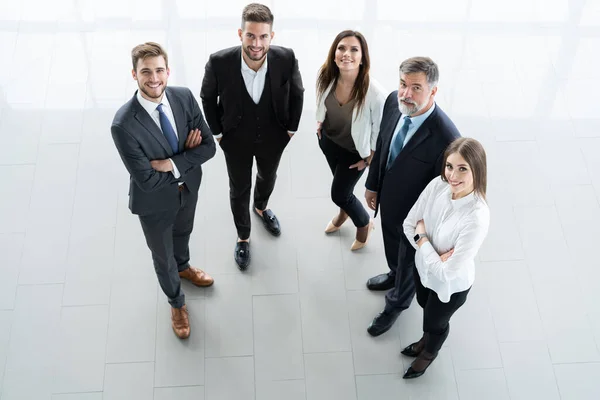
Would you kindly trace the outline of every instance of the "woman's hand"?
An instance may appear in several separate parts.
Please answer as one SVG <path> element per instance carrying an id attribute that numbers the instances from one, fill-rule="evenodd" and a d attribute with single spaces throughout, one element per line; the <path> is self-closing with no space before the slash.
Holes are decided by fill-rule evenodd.
<path id="1" fill-rule="evenodd" d="M 349 169 L 358 168 L 358 171 L 361 171 L 365 169 L 368 165 L 368 163 L 363 160 L 360 160 L 360 161 L 350 166 Z"/>
<path id="2" fill-rule="evenodd" d="M 317 122 L 317 135 L 320 140 L 321 138 L 321 132 L 322 122 Z"/>
<path id="3" fill-rule="evenodd" d="M 440 258 L 442 262 L 446 262 L 450 257 L 453 254 L 454 250 L 455 249 L 452 249 L 447 252 L 440 255 Z"/>

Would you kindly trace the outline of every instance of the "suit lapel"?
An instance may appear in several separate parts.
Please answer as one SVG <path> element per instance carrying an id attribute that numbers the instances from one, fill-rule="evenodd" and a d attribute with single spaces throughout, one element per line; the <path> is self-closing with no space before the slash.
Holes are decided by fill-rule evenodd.
<path id="1" fill-rule="evenodd" d="M 239 88 L 239 100 L 241 105 L 241 100 L 243 95 L 244 95 L 243 91 L 247 91 L 245 83 L 242 78 L 241 66 L 242 60 L 242 51 L 241 45 L 235 53 L 234 51 L 234 61 L 233 66 L 230 71 L 232 72 L 230 77 L 231 81 L 231 87 L 235 88 Z"/>
<path id="2" fill-rule="evenodd" d="M 410 153 L 425 140 L 431 135 L 431 132 L 426 121 L 415 133 L 408 142 L 401 152 Z"/>
<path id="3" fill-rule="evenodd" d="M 166 92 L 176 124 L 178 137 L 178 149 L 180 152 L 183 151 L 185 143 L 188 134 L 187 127 L 187 122 L 184 111 L 183 112 L 184 108 L 180 98 L 169 88 L 167 88 Z"/>
<path id="4" fill-rule="evenodd" d="M 271 98 L 275 111 L 279 108 L 275 101 L 279 98 L 276 92 L 281 86 L 282 81 L 280 68 L 278 68 L 279 62 L 277 54 L 273 51 L 268 52 L 268 70 L 267 74 L 270 81 Z"/>
<path id="5" fill-rule="evenodd" d="M 393 108 L 392 114 L 389 120 L 389 124 L 386 130 L 385 135 L 385 139 L 382 145 L 382 153 L 385 157 L 385 164 L 387 164 L 387 159 L 388 157 L 392 139 L 397 125 L 399 120 L 400 120 L 401 114 L 397 106 Z"/>
<path id="6" fill-rule="evenodd" d="M 139 103 L 137 99 L 134 94 L 133 102 L 135 105 L 135 119 L 155 138 L 168 153 L 173 152 L 167 140 L 158 126 L 146 111 Z"/>
<path id="7" fill-rule="evenodd" d="M 391 107 L 390 115 L 388 119 L 388 123 L 384 130 L 380 131 L 380 135 L 382 135 L 382 144 L 380 160 L 380 178 L 383 179 L 387 168 L 387 164 L 391 142 L 395 129 L 401 116 L 400 112 L 396 102 L 396 104 L 392 104 L 388 107 Z"/>
<path id="8" fill-rule="evenodd" d="M 432 119 L 433 113 L 424 122 L 406 144 L 401 150 L 393 164 L 400 162 L 417 147 L 431 135 L 430 126 Z"/>

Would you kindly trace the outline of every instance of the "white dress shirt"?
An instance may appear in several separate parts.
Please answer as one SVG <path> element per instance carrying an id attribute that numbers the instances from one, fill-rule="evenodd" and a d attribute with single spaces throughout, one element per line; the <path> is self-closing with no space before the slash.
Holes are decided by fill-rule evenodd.
<path id="1" fill-rule="evenodd" d="M 177 129 L 172 111 L 166 93 L 163 94 L 163 97 L 160 103 L 156 103 L 148 100 L 144 98 L 141 94 L 141 90 L 138 90 L 136 96 L 138 101 L 143 108 L 147 111 L 150 116 L 154 121 L 162 132 L 160 121 L 159 112 L 157 108 L 159 104 L 163 104 L 163 111 L 167 117 L 173 128 L 176 136 L 178 137 Z M 170 161 L 173 167 L 172 173 L 177 180 L 181 176 L 174 162 L 169 158 Z"/>
<path id="2" fill-rule="evenodd" d="M 247 91 L 255 103 L 258 104 L 260 100 L 265 84 L 266 76 L 268 68 L 268 56 L 266 56 L 264 61 L 258 71 L 252 70 L 246 63 L 242 54 L 241 61 L 241 71 L 243 78 Z"/>
<path id="3" fill-rule="evenodd" d="M 416 248 L 415 262 L 421 282 L 424 286 L 436 292 L 440 300 L 445 303 L 449 301 L 452 294 L 466 290 L 472 286 L 475 276 L 475 257 L 488 232 L 490 215 L 488 206 L 485 200 L 473 192 L 466 196 L 457 200 L 452 200 L 452 195 L 449 184 L 437 176 L 428 185 L 422 193 L 410 211 L 403 224 L 404 233 L 409 241 Z M 429 241 L 425 241 L 419 248 L 416 244 L 414 239 L 417 222 L 423 219 Z M 446 262 L 441 262 L 440 255 L 454 249 L 453 253 Z"/>

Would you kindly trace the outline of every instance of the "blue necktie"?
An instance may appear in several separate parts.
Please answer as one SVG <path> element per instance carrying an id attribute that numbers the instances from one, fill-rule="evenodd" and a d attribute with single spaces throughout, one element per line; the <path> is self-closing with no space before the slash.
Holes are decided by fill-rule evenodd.
<path id="1" fill-rule="evenodd" d="M 162 108 L 164 104 L 160 103 L 157 107 L 159 114 L 159 118 L 161 127 L 163 133 L 170 145 L 174 153 L 178 153 L 178 139 L 173 127 Z"/>
<path id="2" fill-rule="evenodd" d="M 404 122 L 400 129 L 398 133 L 393 140 L 390 146 L 389 159 L 388 158 L 387 168 L 389 169 L 392 164 L 402 149 L 405 138 L 410 126 L 411 122 L 410 117 L 406 116 L 404 118 Z"/>

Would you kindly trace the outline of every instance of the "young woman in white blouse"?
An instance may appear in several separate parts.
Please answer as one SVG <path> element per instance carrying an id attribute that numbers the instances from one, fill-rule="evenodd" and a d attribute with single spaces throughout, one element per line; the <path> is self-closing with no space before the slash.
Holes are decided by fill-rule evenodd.
<path id="1" fill-rule="evenodd" d="M 319 140 L 319 145 L 325 156 L 333 175 L 331 190 L 332 201 L 340 208 L 339 213 L 327 225 L 325 233 L 337 232 L 349 217 L 357 228 L 355 240 L 350 250 L 357 250 L 365 246 L 374 225 L 365 208 L 353 193 L 356 184 L 369 164 L 375 150 L 385 98 L 383 91 L 369 77 L 370 61 L 367 43 L 363 35 L 357 31 L 347 30 L 339 33 L 334 40 L 329 50 L 327 58 L 319 72 L 317 80 L 317 133 Z"/>
<path id="2" fill-rule="evenodd" d="M 450 144 L 445 153 L 445 161 L 441 176 L 432 180 L 421 194 L 405 220 L 403 227 L 406 236 L 416 249 L 414 274 L 417 302 L 423 309 L 423 335 L 421 339 L 402 350 L 402 354 L 416 358 L 403 376 L 406 379 L 420 377 L 436 357 L 449 333 L 449 321 L 454 312 L 464 304 L 475 277 L 475 257 L 488 232 L 490 215 L 486 199 L 487 173 L 486 154 L 481 144 L 473 138 L 460 138 Z"/>

